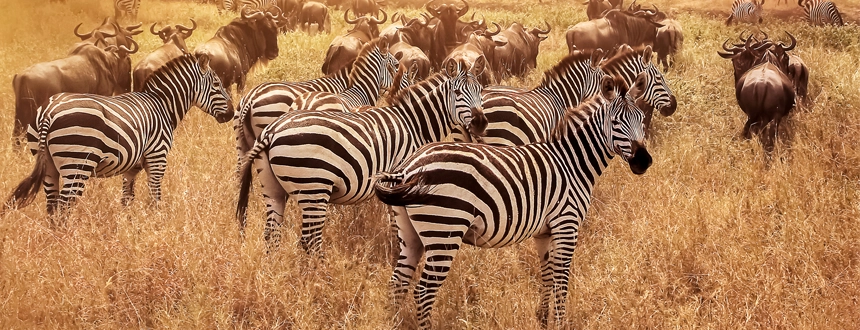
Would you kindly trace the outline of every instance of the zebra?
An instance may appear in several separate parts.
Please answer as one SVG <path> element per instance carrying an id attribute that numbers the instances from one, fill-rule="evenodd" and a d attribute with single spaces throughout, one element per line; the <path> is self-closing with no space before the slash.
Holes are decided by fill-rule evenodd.
<path id="1" fill-rule="evenodd" d="M 271 8 L 276 6 L 276 0 L 223 0 L 222 5 L 223 9 L 229 11 L 237 11 L 240 9 L 252 9 L 256 10 L 265 11 Z"/>
<path id="2" fill-rule="evenodd" d="M 735 20 L 739 22 L 755 24 L 756 22 L 760 24 L 763 22 L 762 15 L 764 0 L 759 1 L 755 0 L 735 0 L 732 5 L 730 14 L 725 24 L 728 26 Z"/>
<path id="3" fill-rule="evenodd" d="M 825 25 L 843 26 L 844 23 L 840 14 L 836 6 L 832 1 L 822 0 L 799 0 L 797 5 L 803 7 L 804 15 L 810 24 L 818 26 Z"/>
<path id="4" fill-rule="evenodd" d="M 127 205 L 134 199 L 135 176 L 143 169 L 147 172 L 150 192 L 155 202 L 161 199 L 161 181 L 167 165 L 166 156 L 173 143 L 173 132 L 192 106 L 201 108 L 222 123 L 233 117 L 229 97 L 215 72 L 211 69 L 209 57 L 187 54 L 170 61 L 152 74 L 145 83 L 143 91 L 124 94 L 112 97 L 89 94 L 62 93 L 52 96 L 39 110 L 36 123 L 39 127 L 31 128 L 29 137 L 36 159 L 34 171 L 21 182 L 13 192 L 6 204 L 16 208 L 24 207 L 32 202 L 42 182 L 47 198 L 47 212 L 52 218 L 58 210 L 61 216 L 83 191 L 86 182 L 91 176 L 106 177 L 123 174 L 122 204 Z M 63 184 L 60 191 L 59 184 L 62 177 Z"/>
<path id="5" fill-rule="evenodd" d="M 306 92 L 317 91 L 326 91 L 334 93 L 342 92 L 348 87 L 350 72 L 353 65 L 348 65 L 335 73 L 321 78 L 300 82 L 269 82 L 260 84 L 249 91 L 240 101 L 234 117 L 234 131 L 236 135 L 237 150 L 239 162 L 252 147 L 256 138 L 261 134 L 262 130 L 286 112 L 290 107 L 295 99 Z"/>
<path id="6" fill-rule="evenodd" d="M 307 111 L 286 114 L 265 128 L 252 149 L 247 154 L 240 174 L 242 178 L 237 206 L 237 216 L 242 232 L 245 226 L 245 216 L 250 190 L 252 160 L 257 172 L 271 172 L 266 176 L 260 175 L 264 199 L 267 207 L 267 218 L 264 234 L 270 252 L 279 246 L 281 225 L 287 196 L 294 195 L 302 214 L 301 246 L 311 255 L 321 255 L 322 231 L 326 217 L 328 204 L 353 204 L 370 199 L 373 191 L 371 176 L 377 172 L 390 169 L 422 145 L 441 140 L 450 134 L 454 125 L 465 126 L 476 135 L 481 133 L 486 121 L 481 112 L 481 85 L 470 71 L 457 65 L 401 91 L 390 106 L 357 112 Z M 456 107 L 457 102 L 466 103 L 469 107 Z M 267 181 L 264 177 L 274 178 Z"/>
<path id="7" fill-rule="evenodd" d="M 362 106 L 375 106 L 380 99 L 380 91 L 390 89 L 393 84 L 393 77 L 399 66 L 398 60 L 388 52 L 388 46 L 387 41 L 376 39 L 362 47 L 352 67 L 350 74 L 348 88 L 338 93 L 334 93 L 326 91 L 313 91 L 305 93 L 295 99 L 290 107 L 290 111 L 313 109 L 327 111 L 350 111 Z"/>
<path id="8" fill-rule="evenodd" d="M 506 90 L 499 88 L 483 94 L 484 113 L 489 123 L 482 141 L 489 144 L 513 146 L 546 141 L 550 137 L 555 126 L 563 116 L 567 108 L 577 105 L 582 100 L 597 94 L 602 77 L 607 74 L 622 77 L 627 84 L 633 84 L 636 76 L 642 72 L 647 72 L 643 94 L 640 101 L 649 107 L 660 109 L 665 116 L 673 113 L 677 103 L 662 74 L 651 61 L 653 54 L 649 45 L 642 49 L 635 49 L 623 44 L 614 53 L 611 58 L 603 60 L 605 54 L 599 50 L 592 52 L 576 52 L 565 57 L 556 66 L 545 72 L 545 76 L 541 84 L 529 91 Z M 464 141 L 462 131 L 455 134 L 455 140 Z"/>
<path id="9" fill-rule="evenodd" d="M 118 21 L 122 16 L 130 16 L 131 20 L 136 20 L 139 10 L 141 0 L 114 0 L 115 17 Z"/>
<path id="10" fill-rule="evenodd" d="M 393 206 L 400 242 L 400 255 L 389 281 L 394 303 L 400 307 L 421 258 L 425 254 L 425 264 L 419 281 L 414 291 L 419 329 L 431 329 L 431 311 L 437 294 L 450 270 L 457 252 L 463 243 L 484 248 L 510 246 L 534 237 L 541 264 L 541 300 L 537 314 L 539 321 L 546 328 L 550 301 L 554 297 L 555 322 L 559 330 L 564 318 L 571 260 L 577 241 L 578 230 L 588 211 L 595 182 L 616 153 L 628 163 L 633 173 L 642 175 L 653 161 L 645 146 L 643 121 L 644 113 L 634 105 L 636 86 L 627 93 L 625 82 L 604 76 L 602 80 L 602 93 L 585 101 L 577 107 L 568 109 L 554 131 L 553 138 L 546 142 L 513 147 L 468 143 L 440 143 L 424 146 L 392 171 L 376 174 L 375 194 L 383 203 Z"/>

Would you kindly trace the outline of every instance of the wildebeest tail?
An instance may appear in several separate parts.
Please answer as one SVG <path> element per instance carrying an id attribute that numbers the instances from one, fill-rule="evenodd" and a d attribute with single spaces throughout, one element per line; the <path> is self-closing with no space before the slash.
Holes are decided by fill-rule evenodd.
<path id="1" fill-rule="evenodd" d="M 252 169 L 254 161 L 259 155 L 259 154 L 267 149 L 269 140 L 267 134 L 264 133 L 256 142 L 253 149 L 252 149 L 245 155 L 244 160 L 239 171 L 240 179 L 241 177 L 239 195 L 237 203 L 236 215 L 240 228 L 240 232 L 244 233 L 244 229 L 246 224 L 246 217 L 247 207 L 249 200 L 250 191 L 252 180 Z"/>
<path id="2" fill-rule="evenodd" d="M 424 184 L 426 180 L 426 173 L 420 172 L 411 176 L 405 181 L 402 173 L 387 173 L 383 172 L 376 175 L 376 182 L 374 188 L 377 198 L 382 202 L 388 205 L 397 206 L 402 206 L 418 204 L 424 204 L 428 197 L 430 186 Z"/>

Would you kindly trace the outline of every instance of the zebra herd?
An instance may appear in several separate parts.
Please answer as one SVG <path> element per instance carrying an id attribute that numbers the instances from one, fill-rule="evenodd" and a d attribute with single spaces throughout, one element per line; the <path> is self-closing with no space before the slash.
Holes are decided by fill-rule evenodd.
<path id="1" fill-rule="evenodd" d="M 423 256 L 425 264 L 415 290 L 419 328 L 429 329 L 433 303 L 463 243 L 480 247 L 505 247 L 534 238 L 540 260 L 541 298 L 537 315 L 544 327 L 550 320 L 549 312 L 552 305 L 556 325 L 564 319 L 571 259 L 576 246 L 579 228 L 587 213 L 596 181 L 617 154 L 635 174 L 644 174 L 653 162 L 644 138 L 650 115 L 642 108 L 657 109 L 666 116 L 675 112 L 678 103 L 661 71 L 652 63 L 652 48 L 623 45 L 607 52 L 601 49 L 571 52 L 545 73 L 542 82 L 529 90 L 480 84 L 477 69 L 454 61 L 422 81 L 413 81 L 414 67 L 406 67 L 389 52 L 388 39 L 375 39 L 364 46 L 353 64 L 322 78 L 300 82 L 267 82 L 254 87 L 239 100 L 237 110 L 206 55 L 184 54 L 153 73 L 141 91 L 112 97 L 64 93 L 54 95 L 39 111 L 35 126 L 28 131 L 29 148 L 37 156 L 33 172 L 15 188 L 6 205 L 18 209 L 33 202 L 40 186 L 44 188 L 50 222 L 61 221 L 90 178 L 123 175 L 122 204 L 133 201 L 136 174 L 145 169 L 151 194 L 155 202 L 161 199 L 161 181 L 167 167 L 166 156 L 173 143 L 173 132 L 192 106 L 199 107 L 222 123 L 234 119 L 240 181 L 236 212 L 240 230 L 244 230 L 254 171 L 259 181 L 266 210 L 264 237 L 270 252 L 279 247 L 287 200 L 292 195 L 301 211 L 301 247 L 311 255 L 324 255 L 322 235 L 330 204 L 355 204 L 376 197 L 390 207 L 401 251 L 389 282 L 395 302 L 404 299 Z M 737 0 L 728 21 L 760 22 L 763 2 Z M 838 14 L 832 2 L 812 0 L 803 5 L 810 18 L 835 24 Z M 140 0 L 116 0 L 115 8 L 136 16 Z M 243 1 L 249 6 L 264 6 L 272 1 Z"/>
<path id="2" fill-rule="evenodd" d="M 840 26 L 844 25 L 842 18 L 834 2 L 827 0 L 798 0 L 798 6 L 802 7 L 804 17 L 810 24 L 818 26 L 825 25 L 831 25 Z M 730 25 L 733 21 L 745 23 L 762 23 L 763 19 L 762 16 L 765 0 L 735 0 L 732 5 L 728 19 L 726 21 L 726 25 Z"/>

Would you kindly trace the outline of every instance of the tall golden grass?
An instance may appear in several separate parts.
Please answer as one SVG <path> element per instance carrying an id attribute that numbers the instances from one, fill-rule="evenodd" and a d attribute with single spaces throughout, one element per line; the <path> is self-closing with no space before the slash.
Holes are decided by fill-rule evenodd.
<path id="1" fill-rule="evenodd" d="M 721 43 L 749 26 L 723 27 L 729 1 L 657 1 L 658 6 L 682 22 L 687 42 L 677 65 L 667 76 L 680 105 L 675 116 L 654 118 L 654 135 L 649 144 L 655 163 L 645 176 L 635 176 L 622 164 L 613 164 L 597 184 L 593 206 L 581 230 L 579 247 L 574 255 L 567 321 L 574 328 L 855 328 L 860 322 L 860 241 L 858 180 L 860 176 L 860 115 L 857 94 L 860 83 L 860 29 L 855 25 L 839 28 L 813 28 L 800 21 L 797 6 L 768 3 L 764 27 L 774 38 L 787 29 L 799 38 L 797 50 L 810 67 L 812 107 L 796 110 L 791 118 L 790 142 L 782 143 L 769 163 L 757 142 L 738 137 L 745 118 L 735 102 L 730 63 L 715 55 Z M 414 328 L 413 305 L 408 302 L 402 322 L 390 312 L 387 284 L 391 271 L 385 251 L 387 230 L 383 207 L 376 200 L 356 206 L 332 206 L 325 234 L 325 261 L 310 259 L 296 245 L 299 222 L 294 202 L 289 204 L 282 248 L 267 255 L 262 237 L 264 206 L 255 192 L 245 239 L 241 238 L 233 215 L 236 198 L 234 139 L 229 125 L 220 125 L 199 110 L 194 111 L 179 127 L 164 184 L 164 202 L 153 206 L 141 179 L 137 199 L 130 207 L 120 207 L 120 178 L 93 179 L 63 228 L 49 228 L 42 194 L 33 206 L 8 212 L 0 218 L 0 328 L 208 328 L 361 329 Z M 433 319 L 438 329 L 538 329 L 534 314 L 538 303 L 537 258 L 530 243 L 491 251 L 464 247 L 437 301 Z M 105 1 L 68 0 L 48 8 L 48 1 L 0 2 L 0 75 L 8 80 L 0 86 L 0 136 L 10 136 L 14 105 L 11 77 L 31 64 L 64 56 L 75 39 L 72 30 L 79 21 L 90 29 L 113 11 Z M 493 2 L 480 0 L 472 5 L 490 21 L 553 25 L 551 37 L 541 45 L 538 72 L 508 84 L 531 87 L 565 53 L 564 28 L 585 19 L 582 5 L 565 1 Z M 302 80 L 317 77 L 325 50 L 332 37 L 346 29 L 334 10 L 333 35 L 290 34 L 280 37 L 281 56 L 250 76 L 249 87 L 270 80 Z M 200 26 L 188 42 L 191 48 L 208 38 L 232 17 L 218 14 L 214 5 L 148 0 L 141 7 L 140 19 L 147 26 L 156 20 L 176 24 L 195 18 Z M 34 159 L 24 150 L 0 142 L 0 166 L 5 169 L 0 192 L 9 192 L 31 169 Z M 135 61 L 159 45 L 158 39 L 147 32 L 137 37 L 142 49 Z M 843 13 L 857 13 L 857 6 L 842 1 Z M 413 17 L 418 9 L 404 10 Z"/>

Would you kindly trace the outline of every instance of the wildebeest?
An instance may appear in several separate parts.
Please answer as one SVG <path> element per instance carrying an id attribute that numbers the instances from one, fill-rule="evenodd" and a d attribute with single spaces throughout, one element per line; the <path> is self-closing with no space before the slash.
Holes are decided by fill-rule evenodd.
<path id="1" fill-rule="evenodd" d="M 78 24 L 74 30 L 74 34 L 81 39 L 81 43 L 76 44 L 73 49 L 85 43 L 94 44 L 101 39 L 106 45 L 123 46 L 127 48 L 132 47 L 132 37 L 143 32 L 143 30 L 138 30 L 142 25 L 142 23 L 121 27 L 114 17 L 108 17 L 103 20 L 102 24 L 97 27 L 90 32 L 85 34 L 77 31 L 83 23 Z"/>
<path id="2" fill-rule="evenodd" d="M 668 70 L 668 67 L 674 65 L 675 58 L 675 54 L 682 48 L 684 39 L 680 23 L 673 19 L 666 19 L 659 22 L 664 25 L 658 29 L 653 48 L 657 55 L 658 62 L 662 63 L 664 71 Z M 671 61 L 667 58 L 672 55 Z"/>
<path id="3" fill-rule="evenodd" d="M 243 10 L 240 18 L 236 18 L 227 25 L 219 28 L 214 37 L 197 47 L 194 53 L 198 55 L 207 54 L 211 60 L 210 65 L 220 77 L 225 89 L 229 89 L 232 84 L 237 84 L 237 91 L 241 94 L 244 88 L 247 74 L 258 63 L 264 64 L 268 61 L 277 58 L 279 51 L 277 42 L 278 30 L 278 18 L 270 12 L 266 12 Z"/>
<path id="4" fill-rule="evenodd" d="M 805 106 L 809 104 L 808 95 L 808 86 L 809 72 L 808 68 L 802 59 L 798 56 L 793 54 L 789 54 L 788 74 L 792 79 L 796 94 L 796 97 L 801 100 L 801 104 Z"/>
<path id="5" fill-rule="evenodd" d="M 591 49 L 610 49 L 621 44 L 627 44 L 634 47 L 644 45 L 653 45 L 657 32 L 657 28 L 662 27 L 662 24 L 656 23 L 653 19 L 656 13 L 645 11 L 639 11 L 631 13 L 614 9 L 607 12 L 604 18 L 578 23 L 566 32 L 566 39 L 569 51 Z"/>
<path id="6" fill-rule="evenodd" d="M 312 25 L 316 23 L 317 31 L 323 31 L 326 33 L 331 33 L 331 26 L 328 8 L 322 3 L 314 1 L 308 1 L 303 3 L 298 15 L 297 22 L 300 30 L 309 31 Z"/>
<path id="7" fill-rule="evenodd" d="M 426 54 L 418 47 L 411 45 L 404 41 L 394 43 L 389 48 L 390 53 L 402 64 L 409 68 L 411 74 L 420 79 L 423 79 L 429 76 L 430 72 L 430 61 Z"/>
<path id="8" fill-rule="evenodd" d="M 493 36 L 497 35 L 501 30 L 499 24 L 493 23 L 497 30 L 494 32 L 487 31 L 483 32 L 473 32 L 469 34 L 465 42 L 454 48 L 448 55 L 443 62 L 443 67 L 448 67 L 450 62 L 458 63 L 474 69 L 473 74 L 477 76 L 482 85 L 496 84 L 499 82 L 494 73 L 491 61 L 494 58 L 495 48 L 506 45 L 508 41 L 494 40 Z"/>
<path id="9" fill-rule="evenodd" d="M 352 9 L 356 16 L 363 16 L 367 15 L 374 16 L 378 16 L 378 12 L 381 5 L 385 5 L 385 1 L 369 0 L 353 0 L 352 5 Z"/>
<path id="10" fill-rule="evenodd" d="M 465 6 L 458 8 L 453 4 L 442 4 L 435 7 L 431 5 L 436 1 L 431 1 L 426 4 L 425 8 L 433 17 L 438 19 L 439 23 L 435 25 L 431 44 L 428 55 L 434 68 L 439 69 L 443 61 L 449 52 L 461 42 L 461 38 L 456 34 L 463 31 L 462 29 L 457 29 L 457 23 L 460 17 L 466 14 L 470 8 L 468 4 L 465 0 L 461 0 Z M 472 31 L 465 31 L 467 33 Z"/>
<path id="11" fill-rule="evenodd" d="M 13 87 L 16 99 L 15 117 L 12 136 L 16 142 L 20 142 L 26 132 L 26 126 L 35 124 L 36 110 L 52 95 L 63 92 L 96 94 L 103 95 L 113 95 L 129 92 L 131 87 L 131 62 L 127 55 L 135 53 L 138 49 L 137 43 L 131 40 L 132 48 L 110 45 L 103 49 L 104 41 L 98 41 L 93 45 L 83 45 L 77 48 L 74 53 L 65 58 L 36 64 L 27 68 L 13 77 Z"/>
<path id="12" fill-rule="evenodd" d="M 335 37 L 328 48 L 324 62 L 322 66 L 322 72 L 327 75 L 336 72 L 348 64 L 353 62 L 356 58 L 364 45 L 379 35 L 378 24 L 384 23 L 387 19 L 387 13 L 383 11 L 383 18 L 365 16 L 352 19 L 349 18 L 349 8 L 344 13 L 344 19 L 348 24 L 352 24 L 355 26 L 348 31 L 346 35 Z"/>
<path id="13" fill-rule="evenodd" d="M 300 2 L 296 0 L 277 0 L 276 4 L 282 12 L 282 16 L 286 21 L 281 23 L 283 23 L 284 28 L 281 29 L 282 32 L 289 31 L 293 31 L 296 29 L 297 19 L 300 8 Z"/>
<path id="14" fill-rule="evenodd" d="M 586 8 L 586 13 L 589 20 L 597 19 L 598 18 L 603 17 L 603 13 L 613 8 L 611 3 L 607 0 L 589 0 L 584 3 L 587 7 Z"/>
<path id="15" fill-rule="evenodd" d="M 759 135 L 765 150 L 769 152 L 773 150 L 773 142 L 782 119 L 788 115 L 795 105 L 795 93 L 792 80 L 786 73 L 788 69 L 788 57 L 786 53 L 796 47 L 796 40 L 792 35 L 787 33 L 791 40 L 791 44 L 787 46 L 782 43 L 776 44 L 766 38 L 753 44 L 752 37 L 742 38 L 743 44 L 735 44 L 730 49 L 727 45 L 728 39 L 723 45 L 723 51 L 717 53 L 722 57 L 732 60 L 735 78 L 736 96 L 740 108 L 748 115 L 748 119 L 743 128 L 742 135 L 746 138 L 751 138 L 751 132 Z"/>
<path id="16" fill-rule="evenodd" d="M 545 22 L 546 26 L 545 30 L 535 28 L 527 29 L 522 25 L 516 22 L 511 24 L 508 28 L 502 31 L 496 38 L 507 42 L 507 44 L 496 48 L 495 53 L 491 61 L 496 75 L 498 79 L 502 79 L 508 76 L 517 76 L 522 77 L 526 75 L 537 66 L 537 59 L 540 43 L 546 39 L 548 34 L 551 30 L 551 26 Z"/>
<path id="17" fill-rule="evenodd" d="M 193 32 L 197 27 L 197 22 L 191 19 L 192 25 L 191 29 L 179 24 L 172 26 L 166 26 L 156 32 L 155 27 L 157 23 L 153 23 L 150 28 L 151 33 L 158 36 L 163 42 L 163 45 L 155 50 L 140 61 L 135 67 L 133 71 L 133 91 L 142 91 L 145 80 L 154 72 L 171 60 L 189 52 L 184 40 L 191 36 Z"/>

